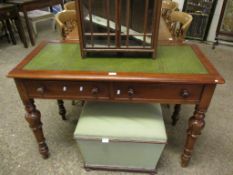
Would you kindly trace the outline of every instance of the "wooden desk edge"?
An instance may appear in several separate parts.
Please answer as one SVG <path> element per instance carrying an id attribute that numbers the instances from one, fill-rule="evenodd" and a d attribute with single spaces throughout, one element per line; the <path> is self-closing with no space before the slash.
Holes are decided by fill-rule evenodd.
<path id="1" fill-rule="evenodd" d="M 30 62 L 33 57 L 39 53 L 41 49 L 45 47 L 49 43 L 79 43 L 79 41 L 75 40 L 59 41 L 61 40 L 53 40 L 47 41 L 43 41 L 30 53 L 12 70 L 8 73 L 7 77 L 12 78 L 23 78 L 28 79 L 32 78 L 39 79 L 62 79 L 67 80 L 65 79 L 76 80 L 101 80 L 105 81 L 109 80 L 118 81 L 133 81 L 156 82 L 174 82 L 181 83 L 185 82 L 196 83 L 220 84 L 224 84 L 225 81 L 215 68 L 201 51 L 197 45 L 189 44 L 184 44 L 180 42 L 176 43 L 173 42 L 169 43 L 165 43 L 162 45 L 187 45 L 191 46 L 194 51 L 197 55 L 199 59 L 205 67 L 210 74 L 170 74 L 148 73 L 144 73 L 136 72 L 134 73 L 120 72 L 115 76 L 109 76 L 107 72 L 100 72 L 78 71 L 45 71 L 39 70 L 35 71 L 23 70 L 23 67 L 29 62 Z"/>

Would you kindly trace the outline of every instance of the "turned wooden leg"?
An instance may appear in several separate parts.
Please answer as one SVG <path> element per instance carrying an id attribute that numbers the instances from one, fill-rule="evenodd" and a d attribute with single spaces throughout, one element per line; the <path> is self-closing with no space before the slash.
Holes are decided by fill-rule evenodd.
<path id="1" fill-rule="evenodd" d="M 33 99 L 31 99 L 26 105 L 25 103 L 25 108 L 27 112 L 25 116 L 25 118 L 29 124 L 29 125 L 33 132 L 35 136 L 39 147 L 39 151 L 43 158 L 48 158 L 49 154 L 49 152 L 47 144 L 46 144 L 42 128 L 41 116 L 40 111 L 37 110 Z"/>
<path id="2" fill-rule="evenodd" d="M 181 165 L 184 167 L 186 167 L 188 164 L 191 157 L 194 146 L 195 143 L 198 136 L 201 135 L 201 130 L 204 128 L 205 124 L 204 117 L 205 119 L 205 112 L 201 110 L 197 107 L 196 107 L 195 111 L 192 117 L 190 117 L 189 121 L 189 125 L 187 131 L 187 136 L 185 146 L 183 153 L 181 157 Z"/>
<path id="3" fill-rule="evenodd" d="M 174 108 L 174 111 L 171 117 L 172 119 L 172 124 L 173 126 L 176 125 L 176 124 L 179 119 L 179 115 L 181 108 L 181 104 L 176 104 Z"/>
<path id="4" fill-rule="evenodd" d="M 63 100 L 57 100 L 58 105 L 59 109 L 59 113 L 64 121 L 65 119 L 66 121 L 66 109 L 65 109 Z"/>

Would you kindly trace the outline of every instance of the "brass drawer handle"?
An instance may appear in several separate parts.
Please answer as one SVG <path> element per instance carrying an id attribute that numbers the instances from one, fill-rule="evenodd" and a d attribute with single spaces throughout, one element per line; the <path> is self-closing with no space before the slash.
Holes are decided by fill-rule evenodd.
<path id="1" fill-rule="evenodd" d="M 91 91 L 92 95 L 97 95 L 99 91 L 100 90 L 96 87 L 94 87 Z"/>
<path id="2" fill-rule="evenodd" d="M 187 89 L 183 89 L 180 94 L 183 98 L 188 98 L 190 95 L 189 91 Z"/>
<path id="3" fill-rule="evenodd" d="M 129 98 L 130 97 L 132 97 L 135 93 L 134 89 L 133 88 L 129 88 L 128 91 Z"/>

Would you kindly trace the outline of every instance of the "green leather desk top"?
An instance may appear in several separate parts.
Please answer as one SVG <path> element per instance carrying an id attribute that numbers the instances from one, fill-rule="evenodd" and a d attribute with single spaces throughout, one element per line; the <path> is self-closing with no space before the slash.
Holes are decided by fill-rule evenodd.
<path id="1" fill-rule="evenodd" d="M 64 43 L 59 44 L 57 43 L 48 43 L 29 63 L 24 66 L 23 70 L 46 70 L 69 71 L 84 71 L 107 72 L 132 72 L 155 73 L 170 73 L 193 74 L 207 74 L 208 72 L 202 64 L 193 50 L 190 46 L 186 45 L 170 46 L 159 46 L 158 48 L 157 59 L 145 58 L 104 58 L 94 57 L 82 59 L 80 53 L 80 49 L 78 44 Z"/>

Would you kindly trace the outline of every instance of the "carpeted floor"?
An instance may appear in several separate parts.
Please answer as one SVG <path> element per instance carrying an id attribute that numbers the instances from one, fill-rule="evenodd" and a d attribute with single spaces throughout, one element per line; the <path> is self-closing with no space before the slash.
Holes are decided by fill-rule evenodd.
<path id="1" fill-rule="evenodd" d="M 41 110 L 44 131 L 51 154 L 50 159 L 44 160 L 39 155 L 34 137 L 24 118 L 24 109 L 19 97 L 13 80 L 6 78 L 6 74 L 34 48 L 24 49 L 22 43 L 14 46 L 9 44 L 4 40 L 0 40 L 0 132 L 0 175 L 26 175 L 30 174 L 47 175 L 82 175 L 86 174 L 95 175 L 105 175 L 109 174 L 113 175 L 134 174 L 130 173 L 102 171 L 94 171 L 86 172 L 82 167 L 82 160 L 76 144 L 73 138 L 73 132 L 77 122 L 80 109 L 78 105 L 72 106 L 70 101 L 65 102 L 68 113 L 68 121 L 62 121 L 58 113 L 56 101 L 52 100 L 36 100 L 37 107 Z M 158 175 L 233 175 L 233 107 L 232 102 L 233 93 L 232 89 L 233 85 L 233 51 L 232 47 L 220 46 L 213 50 L 210 45 L 199 44 L 204 53 L 209 57 L 211 61 L 221 73 L 226 80 L 226 84 L 218 86 L 214 96 L 206 118 L 206 126 L 196 145 L 189 167 L 185 168 L 181 168 L 180 163 L 180 155 L 183 149 L 184 141 L 186 136 L 185 133 L 187 126 L 187 121 L 193 112 L 194 106 L 187 105 L 183 105 L 178 124 L 173 128 L 170 123 L 171 109 L 165 109 L 164 115 L 168 137 L 168 143 L 158 164 Z M 37 44 L 43 39 L 59 39 L 58 33 L 51 31 L 49 24 L 47 27 L 39 28 L 39 35 L 37 39 Z"/>

